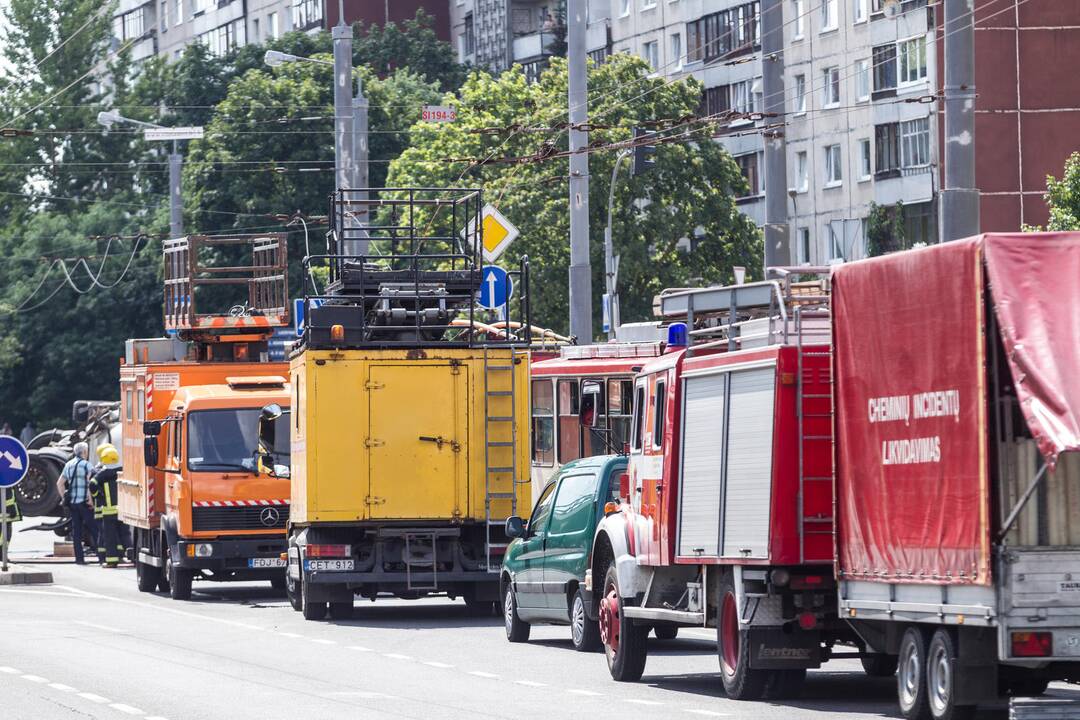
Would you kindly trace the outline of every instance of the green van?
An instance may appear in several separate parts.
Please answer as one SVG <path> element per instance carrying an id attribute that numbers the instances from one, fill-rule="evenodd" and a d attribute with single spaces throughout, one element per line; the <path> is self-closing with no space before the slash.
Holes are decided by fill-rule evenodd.
<path id="1" fill-rule="evenodd" d="M 619 478 L 627 470 L 627 458 L 623 456 L 596 456 L 573 461 L 563 466 L 541 494 L 527 524 L 519 517 L 508 518 L 506 525 L 506 534 L 514 539 L 506 550 L 501 575 L 503 606 L 507 638 L 511 642 L 527 642 L 531 624 L 570 625 L 572 642 L 577 651 L 599 650 L 600 642 L 595 608 L 584 588 L 585 572 L 589 563 L 595 530 L 608 502 L 618 502 Z"/>

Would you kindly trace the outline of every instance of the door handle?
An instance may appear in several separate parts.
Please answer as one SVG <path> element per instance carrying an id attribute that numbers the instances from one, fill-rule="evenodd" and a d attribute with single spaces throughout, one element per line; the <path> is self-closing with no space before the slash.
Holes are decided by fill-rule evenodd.
<path id="1" fill-rule="evenodd" d="M 460 450 L 460 444 L 455 440 L 448 440 L 441 436 L 419 436 L 419 441 L 435 443 L 441 451 L 443 444 L 450 444 L 453 451 L 458 453 Z"/>

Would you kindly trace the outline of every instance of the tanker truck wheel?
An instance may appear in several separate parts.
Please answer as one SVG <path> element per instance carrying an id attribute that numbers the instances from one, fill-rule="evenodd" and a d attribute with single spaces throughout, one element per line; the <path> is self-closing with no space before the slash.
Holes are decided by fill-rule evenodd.
<path id="1" fill-rule="evenodd" d="M 610 673 L 615 681 L 632 682 L 639 680 L 643 673 L 647 658 L 647 639 L 649 627 L 636 625 L 622 615 L 622 597 L 619 591 L 615 562 L 611 562 L 605 575 L 599 610 L 600 633 Z"/>
<path id="2" fill-rule="evenodd" d="M 56 484 L 62 468 L 58 463 L 49 458 L 31 455 L 26 475 L 15 489 L 18 505 L 23 516 L 41 516 L 61 512 L 61 500 Z"/>
<path id="3" fill-rule="evenodd" d="M 759 700 L 764 695 L 770 676 L 769 671 L 751 669 L 749 665 L 750 645 L 747 631 L 740 628 L 739 615 L 735 591 L 733 574 L 729 572 L 725 576 L 720 587 L 720 605 L 717 625 L 718 649 L 722 680 L 726 694 L 729 698 L 737 700 Z"/>

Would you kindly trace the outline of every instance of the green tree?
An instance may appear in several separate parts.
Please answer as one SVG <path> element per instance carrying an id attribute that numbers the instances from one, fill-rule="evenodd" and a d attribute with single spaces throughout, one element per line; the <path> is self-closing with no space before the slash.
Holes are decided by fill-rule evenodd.
<path id="1" fill-rule="evenodd" d="M 484 72 L 473 72 L 458 94 L 446 94 L 444 103 L 458 106 L 458 119 L 455 123 L 413 125 L 410 146 L 391 165 L 388 186 L 478 187 L 522 232 L 510 249 L 502 262 L 514 265 L 522 255 L 530 256 L 533 321 L 560 330 L 568 325 L 569 210 L 566 157 L 519 162 L 514 159 L 567 149 L 567 132 L 554 124 L 565 120 L 567 81 L 565 61 L 556 57 L 537 83 L 527 83 L 519 66 L 495 78 Z M 681 141 L 659 144 L 653 171 L 631 178 L 625 163 L 616 182 L 612 237 L 620 258 L 619 283 L 623 322 L 651 319 L 653 296 L 665 287 L 732 281 L 732 266 L 747 266 L 752 276 L 760 265 L 762 242 L 758 229 L 737 209 L 734 198 L 746 192 L 746 182 L 729 154 L 711 138 L 710 126 L 687 121 L 659 134 Z M 600 144 L 628 140 L 633 126 L 659 119 L 684 118 L 695 113 L 700 103 L 702 85 L 691 79 L 669 83 L 650 76 L 651 70 L 643 60 L 626 54 L 590 69 L 590 121 L 597 124 L 589 139 Z M 590 154 L 590 227 L 595 308 L 603 291 L 603 234 L 614 149 Z M 478 163 L 460 162 L 461 158 L 484 158 L 502 162 Z"/>
<path id="2" fill-rule="evenodd" d="M 434 30 L 434 18 L 422 9 L 418 9 L 415 17 L 398 24 L 393 22 L 365 27 L 360 22 L 355 26 L 358 39 L 354 41 L 354 63 L 368 66 L 381 76 L 387 76 L 397 69 L 407 69 L 429 81 L 436 83 L 440 90 L 451 91 L 458 89 L 465 80 L 466 68 L 457 62 L 455 50 L 450 44 L 439 39 Z"/>
<path id="3" fill-rule="evenodd" d="M 899 202 L 892 206 L 880 205 L 872 202 L 867 219 L 866 241 L 868 257 L 874 257 L 908 248 L 903 218 L 903 204 Z"/>
<path id="4" fill-rule="evenodd" d="M 1047 191 L 1044 198 L 1048 206 L 1050 216 L 1046 231 L 1073 231 L 1080 230 L 1080 152 L 1073 152 L 1066 161 L 1063 173 L 1060 180 L 1051 175 L 1047 175 Z M 1038 227 L 1026 227 L 1027 231 L 1037 231 L 1043 229 Z"/>

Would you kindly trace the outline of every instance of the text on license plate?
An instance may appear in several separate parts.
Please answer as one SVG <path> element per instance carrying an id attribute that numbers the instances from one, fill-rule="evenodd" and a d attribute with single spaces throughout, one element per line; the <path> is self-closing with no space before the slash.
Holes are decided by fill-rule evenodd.
<path id="1" fill-rule="evenodd" d="M 286 565 L 286 561 L 279 557 L 277 558 L 252 558 L 248 559 L 248 567 L 253 569 L 266 568 L 284 568 Z"/>
<path id="2" fill-rule="evenodd" d="M 321 559 L 319 560 L 304 560 L 304 567 L 306 571 L 354 571 L 355 559 Z"/>

